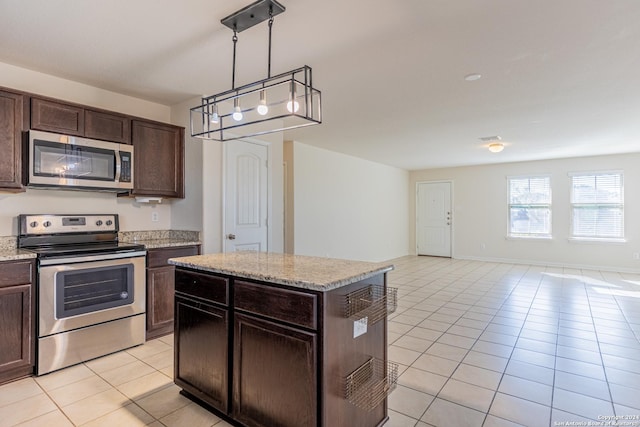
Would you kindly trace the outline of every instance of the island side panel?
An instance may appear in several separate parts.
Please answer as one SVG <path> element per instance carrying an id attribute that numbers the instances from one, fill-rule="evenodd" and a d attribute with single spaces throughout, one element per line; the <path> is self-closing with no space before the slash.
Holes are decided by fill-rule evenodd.
<path id="1" fill-rule="evenodd" d="M 371 286 L 383 286 L 386 293 L 386 273 L 382 273 L 366 279 L 328 292 L 324 295 L 322 360 L 322 425 L 326 427 L 331 426 L 372 427 L 381 426 L 387 419 L 387 399 L 370 411 L 354 406 L 345 398 L 345 377 L 364 364 L 372 357 L 387 363 L 387 317 L 372 325 L 368 325 L 366 333 L 354 338 L 354 320 L 345 317 L 345 301 L 346 295 L 357 290 Z"/>

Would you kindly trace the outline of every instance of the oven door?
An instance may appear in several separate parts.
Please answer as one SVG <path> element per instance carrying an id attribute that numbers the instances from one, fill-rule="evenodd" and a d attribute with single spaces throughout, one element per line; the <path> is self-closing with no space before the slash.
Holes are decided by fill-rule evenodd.
<path id="1" fill-rule="evenodd" d="M 111 254 L 55 259 L 40 259 L 39 286 L 39 327 L 38 336 L 42 337 L 61 332 L 68 331 L 100 323 L 144 313 L 145 309 L 145 251 L 129 253 Z"/>

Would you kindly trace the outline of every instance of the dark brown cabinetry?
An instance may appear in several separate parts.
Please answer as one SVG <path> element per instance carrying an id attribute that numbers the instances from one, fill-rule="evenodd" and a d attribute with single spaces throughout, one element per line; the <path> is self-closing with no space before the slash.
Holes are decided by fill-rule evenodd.
<path id="1" fill-rule="evenodd" d="M 368 427 L 381 426 L 387 419 L 386 393 L 389 389 L 386 366 L 386 302 L 381 307 L 381 321 L 377 320 L 356 333 L 355 321 L 344 313 L 354 293 L 369 295 L 373 287 L 386 293 L 386 275 L 382 273 L 343 287 L 323 292 L 265 282 L 257 282 L 233 276 L 218 275 L 179 267 L 176 271 L 176 309 L 186 314 L 176 314 L 176 382 L 186 393 L 200 399 L 240 425 L 250 427 L 273 427 L 339 426 Z M 229 306 L 201 300 L 208 293 L 222 294 L 227 288 L 231 297 Z M 360 396 L 364 395 L 365 405 L 355 404 L 353 398 L 346 393 L 355 371 L 360 372 L 355 387 L 350 387 Z M 225 339 L 229 351 L 225 356 L 211 356 L 210 352 L 222 345 Z M 196 365 L 188 372 L 200 378 L 186 380 L 181 372 L 187 369 L 185 359 Z M 224 387 L 219 378 L 226 373 L 230 396 L 220 396 Z M 227 330 L 222 330 L 222 313 L 211 308 L 223 309 Z M 201 336 L 201 342 L 187 341 L 185 336 Z M 216 313 L 216 325 L 208 326 L 214 321 L 211 313 Z M 374 364 L 383 368 L 374 372 Z"/>
<path id="2" fill-rule="evenodd" d="M 34 293 L 32 287 L 32 281 L 34 266 L 34 261 L 9 261 L 0 263 L 0 383 L 34 373 L 34 355 L 35 335 L 33 314 L 34 310 Z"/>
<path id="3" fill-rule="evenodd" d="M 317 370 L 316 333 L 306 331 L 247 315 L 236 313 L 234 317 L 233 386 L 232 418 L 248 426 L 317 427 Z"/>
<path id="4" fill-rule="evenodd" d="M 31 128 L 39 130 L 108 141 L 129 144 L 131 140 L 131 118 L 121 114 L 91 109 L 78 105 L 65 103 L 43 98 L 31 97 Z"/>
<path id="5" fill-rule="evenodd" d="M 132 142 L 134 146 L 134 186 L 133 195 L 184 198 L 184 128 L 152 122 L 139 120 L 133 120 L 132 125 Z"/>
<path id="6" fill-rule="evenodd" d="M 125 144 L 131 144 L 131 118 L 122 115 L 86 109 L 84 113 L 85 125 L 85 136 L 88 138 L 104 140 Z"/>
<path id="7" fill-rule="evenodd" d="M 3 155 L 0 159 L 0 191 L 19 192 L 24 190 L 23 164 L 26 152 L 23 148 L 26 131 L 31 129 L 134 145 L 134 188 L 130 195 L 175 198 L 184 198 L 184 127 L 146 120 L 118 113 L 66 102 L 41 96 L 0 88 L 0 149 Z"/>
<path id="8" fill-rule="evenodd" d="M 84 136 L 84 109 L 81 107 L 40 98 L 31 97 L 31 128 L 38 130 L 61 133 L 68 135 L 79 136 Z"/>
<path id="9" fill-rule="evenodd" d="M 175 267 L 166 263 L 169 258 L 196 255 L 200 253 L 200 246 L 187 246 L 185 247 L 177 247 L 153 249 L 148 250 L 147 259 L 147 321 L 146 338 L 151 339 L 172 333 L 174 328 L 174 311 Z"/>
<path id="10" fill-rule="evenodd" d="M 176 329 L 174 339 L 175 344 L 174 375 L 175 383 L 194 396 L 225 414 L 228 412 L 229 358 L 228 336 L 229 338 L 228 279 L 201 274 L 176 271 L 176 295 L 175 302 L 176 324 L 181 326 Z"/>
<path id="11" fill-rule="evenodd" d="M 25 111 L 25 98 L 23 94 L 0 90 L 0 154 L 0 191 L 15 192 L 20 192 L 25 190 L 22 184 L 22 158 L 23 154 L 22 147 L 23 131 L 27 127 L 25 121 L 27 114 Z"/>

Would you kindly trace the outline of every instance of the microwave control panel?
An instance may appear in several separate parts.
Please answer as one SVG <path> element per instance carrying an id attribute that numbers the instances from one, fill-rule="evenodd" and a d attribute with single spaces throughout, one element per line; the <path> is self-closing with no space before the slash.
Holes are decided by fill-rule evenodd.
<path id="1" fill-rule="evenodd" d="M 132 156 L 130 152 L 119 151 L 120 158 L 120 162 L 121 166 L 120 173 L 120 177 L 119 182 L 132 182 L 132 163 L 131 158 Z"/>

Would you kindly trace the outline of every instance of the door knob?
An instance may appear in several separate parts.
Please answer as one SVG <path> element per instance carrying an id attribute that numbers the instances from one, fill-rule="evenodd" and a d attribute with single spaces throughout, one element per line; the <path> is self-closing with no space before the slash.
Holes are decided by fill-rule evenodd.
<path id="1" fill-rule="evenodd" d="M 236 239 L 236 235 L 234 234 L 230 234 L 227 236 L 229 240 L 234 240 Z"/>

